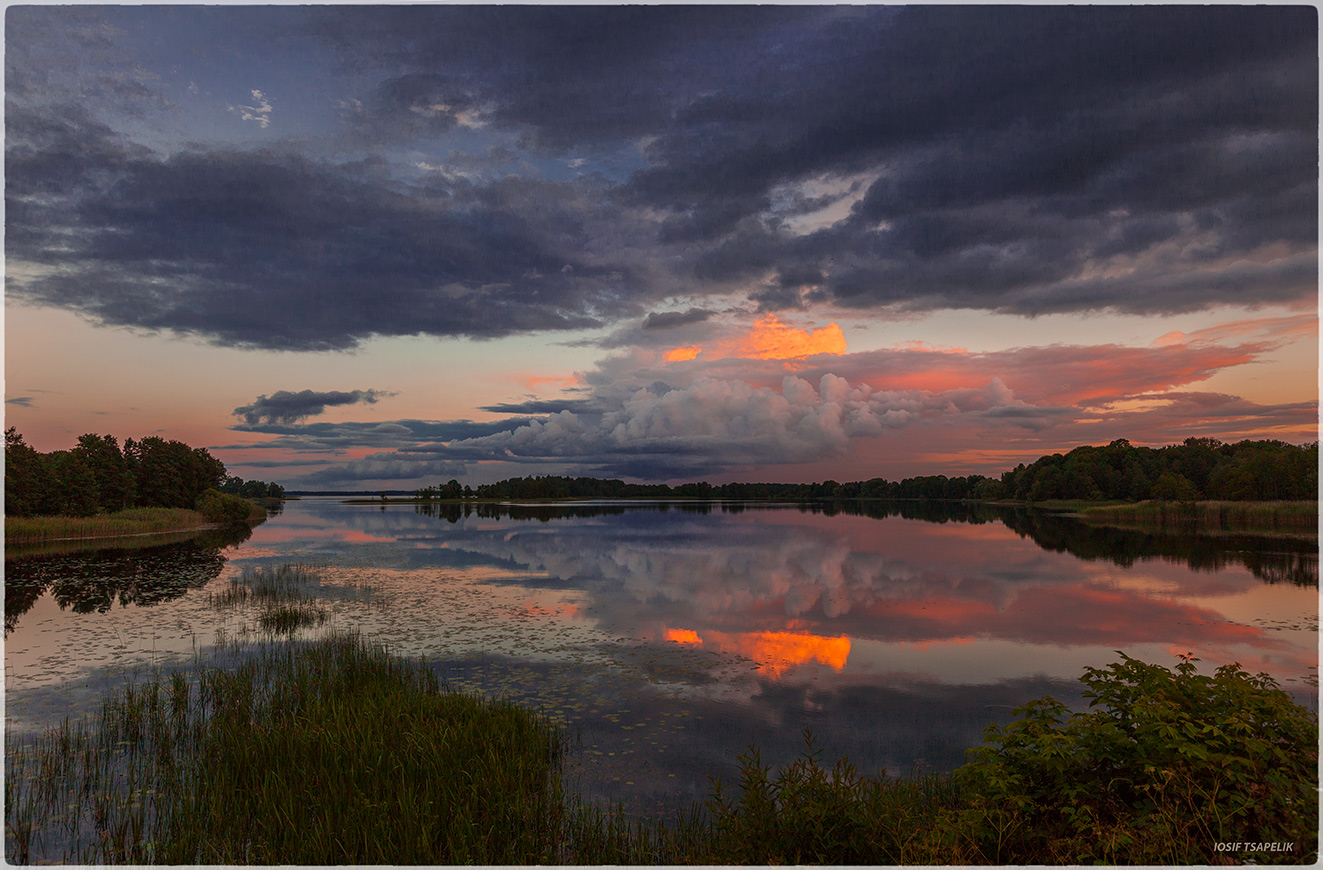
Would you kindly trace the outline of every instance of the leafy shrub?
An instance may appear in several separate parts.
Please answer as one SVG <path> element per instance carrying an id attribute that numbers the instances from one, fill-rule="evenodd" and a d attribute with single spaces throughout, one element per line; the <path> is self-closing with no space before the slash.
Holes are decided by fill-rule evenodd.
<path id="1" fill-rule="evenodd" d="M 208 489 L 198 499 L 196 508 L 209 522 L 220 523 L 242 522 L 247 520 L 253 508 L 252 504 L 246 500 L 237 496 L 226 494 L 214 489 Z"/>
<path id="2" fill-rule="evenodd" d="M 1228 857 L 1215 852 L 1218 842 L 1293 843 L 1291 852 L 1254 854 L 1256 860 L 1314 861 L 1317 851 L 1318 811 L 1318 715 L 1294 703 L 1268 675 L 1251 676 L 1235 664 L 1223 666 L 1211 677 L 1198 674 L 1193 656 L 1182 656 L 1174 671 L 1122 655 L 1123 660 L 1101 669 L 1088 668 L 1083 679 L 1092 710 L 1074 715 L 1050 696 L 1018 708 L 1016 722 L 987 729 L 984 746 L 971 751 L 972 760 L 956 773 L 972 796 L 959 824 L 986 861 L 1026 863 L 1208 863 Z"/>

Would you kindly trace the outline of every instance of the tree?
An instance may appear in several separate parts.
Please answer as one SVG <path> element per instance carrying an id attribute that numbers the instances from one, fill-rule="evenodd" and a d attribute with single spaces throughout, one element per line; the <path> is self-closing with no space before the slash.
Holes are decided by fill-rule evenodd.
<path id="1" fill-rule="evenodd" d="M 78 452 L 70 451 L 58 451 L 48 455 L 46 460 L 47 474 L 42 488 L 40 512 L 44 514 L 71 516 L 90 516 L 97 513 L 99 502 L 96 477 Z"/>
<path id="2" fill-rule="evenodd" d="M 136 482 L 116 438 L 111 435 L 98 435 L 89 433 L 79 437 L 75 450 L 95 478 L 98 508 L 105 513 L 122 510 L 134 505 L 136 496 Z"/>
<path id="3" fill-rule="evenodd" d="M 1190 481 L 1182 475 L 1168 471 L 1162 473 L 1152 487 L 1152 498 L 1164 501 L 1174 501 L 1191 502 L 1197 499 L 1198 494 L 1196 489 Z"/>
<path id="4" fill-rule="evenodd" d="M 182 442 L 151 436 L 135 443 L 130 439 L 125 442 L 125 453 L 134 476 L 140 505 L 179 508 L 192 508 L 200 495 L 208 489 L 219 489 L 226 476 L 224 464 L 212 457 L 204 448 L 191 448 Z"/>
<path id="5" fill-rule="evenodd" d="M 30 516 L 38 513 L 42 483 L 45 473 L 43 458 L 38 452 L 28 445 L 13 426 L 5 430 L 5 513 L 9 516 Z"/>

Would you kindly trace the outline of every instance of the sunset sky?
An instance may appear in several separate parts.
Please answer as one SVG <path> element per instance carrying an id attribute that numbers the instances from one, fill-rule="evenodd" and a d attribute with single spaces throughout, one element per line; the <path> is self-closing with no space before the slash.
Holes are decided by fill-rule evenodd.
<path id="1" fill-rule="evenodd" d="M 299 489 L 409 489 L 454 478 L 474 485 L 516 475 L 571 474 L 653 481 L 809 481 L 998 472 L 1046 454 L 1123 437 L 1153 447 L 1197 436 L 1315 441 L 1318 429 L 1318 17 L 1314 7 L 590 6 L 36 6 L 9 6 L 5 19 L 5 422 L 41 451 L 69 448 L 82 433 L 170 437 L 206 447 L 234 473 Z"/>

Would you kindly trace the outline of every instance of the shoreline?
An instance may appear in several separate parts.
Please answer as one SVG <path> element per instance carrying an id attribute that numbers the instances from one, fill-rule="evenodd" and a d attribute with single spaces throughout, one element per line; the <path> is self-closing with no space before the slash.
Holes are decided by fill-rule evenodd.
<path id="1" fill-rule="evenodd" d="M 5 517 L 4 533 L 6 558 L 25 555 L 50 547 L 66 552 L 112 547 L 119 541 L 140 546 L 145 538 L 170 538 L 185 539 L 221 529 L 223 524 L 210 520 L 197 510 L 172 508 L 127 509 L 113 514 L 85 517 L 53 516 L 21 517 Z M 265 509 L 257 507 L 242 522 L 250 526 L 266 520 Z"/>

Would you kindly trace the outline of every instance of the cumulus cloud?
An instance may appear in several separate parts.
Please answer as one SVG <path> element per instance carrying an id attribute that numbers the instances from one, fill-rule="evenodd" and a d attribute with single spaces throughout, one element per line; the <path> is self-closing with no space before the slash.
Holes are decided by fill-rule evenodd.
<path id="1" fill-rule="evenodd" d="M 578 379 L 589 392 L 558 407 L 554 400 L 508 407 L 531 411 L 540 406 L 555 413 L 492 433 L 407 449 L 457 460 L 573 464 L 603 475 L 669 479 L 728 473 L 746 467 L 809 465 L 851 457 L 874 462 L 890 448 L 909 457 L 928 449 L 935 455 L 987 439 L 1035 456 L 1058 449 L 1064 425 L 1081 444 L 1127 437 L 1158 442 L 1217 430 L 1261 437 L 1275 429 L 1278 436 L 1307 426 L 1317 407 L 1311 403 L 1267 406 L 1219 394 L 1190 392 L 1188 387 L 1228 367 L 1250 362 L 1279 345 L 1270 339 L 1226 347 L 1209 340 L 1140 348 L 1117 346 L 1054 346 L 985 353 L 918 346 L 812 358 L 790 375 L 780 361 L 738 357 L 667 364 L 663 355 L 638 349 L 608 357 Z M 1228 326 L 1226 334 L 1249 334 Z M 1287 329 L 1272 322 L 1264 329 Z"/>
<path id="2" fill-rule="evenodd" d="M 389 392 L 371 389 L 365 390 L 320 392 L 306 389 L 298 392 L 279 391 L 269 396 L 261 395 L 251 404 L 235 408 L 233 413 L 251 427 L 264 423 L 286 424 L 298 422 L 323 413 L 329 407 L 359 404 L 375 404 L 380 398 L 395 395 Z"/>
<path id="3" fill-rule="evenodd" d="M 718 472 L 746 464 L 781 465 L 810 462 L 844 456 L 855 439 L 876 437 L 942 415 L 974 414 L 993 424 L 1007 417 L 1013 425 L 1040 428 L 1062 414 L 1058 409 L 1031 407 L 1016 399 L 1003 382 L 995 378 L 980 389 L 962 389 L 939 392 L 878 390 L 827 372 L 811 382 L 795 375 L 784 375 L 776 388 L 699 372 L 679 386 L 658 382 L 620 394 L 616 384 L 603 384 L 596 400 L 610 410 L 582 415 L 566 410 L 506 431 L 429 448 L 454 459 L 536 462 L 552 460 L 594 464 L 614 472 L 654 478 L 676 477 L 699 470 Z"/>

